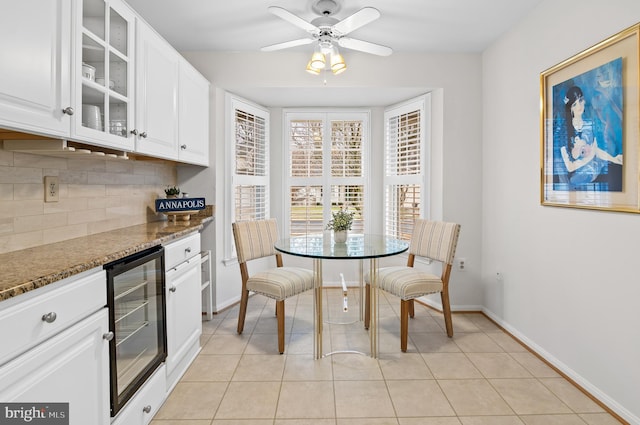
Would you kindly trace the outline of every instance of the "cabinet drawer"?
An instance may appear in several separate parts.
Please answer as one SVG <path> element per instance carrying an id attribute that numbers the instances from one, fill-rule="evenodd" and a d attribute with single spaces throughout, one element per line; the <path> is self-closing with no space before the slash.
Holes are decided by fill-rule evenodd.
<path id="1" fill-rule="evenodd" d="M 165 270 L 167 271 L 185 261 L 195 256 L 200 255 L 200 233 L 195 233 L 171 243 L 165 246 Z"/>
<path id="2" fill-rule="evenodd" d="M 113 420 L 111 425 L 145 425 L 150 423 L 164 401 L 166 396 L 166 373 L 165 366 L 161 365 L 153 374 Z"/>
<path id="3" fill-rule="evenodd" d="M 0 364 L 4 363 L 83 319 L 106 305 L 106 276 L 104 270 L 99 270 L 81 277 L 74 276 L 17 297 L 11 300 L 12 304 L 5 309 L 0 303 L 0 342 Z M 23 296 L 25 300 L 20 302 Z"/>

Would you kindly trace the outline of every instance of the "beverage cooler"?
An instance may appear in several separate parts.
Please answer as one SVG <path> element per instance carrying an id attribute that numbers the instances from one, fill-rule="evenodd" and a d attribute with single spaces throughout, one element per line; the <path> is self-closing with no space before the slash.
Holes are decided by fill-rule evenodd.
<path id="1" fill-rule="evenodd" d="M 164 263 L 164 250 L 160 245 L 111 263 L 104 266 L 107 272 L 107 297 L 109 312 L 109 327 L 115 336 L 110 342 L 111 416 L 115 416 L 118 412 L 166 358 L 166 323 Z"/>

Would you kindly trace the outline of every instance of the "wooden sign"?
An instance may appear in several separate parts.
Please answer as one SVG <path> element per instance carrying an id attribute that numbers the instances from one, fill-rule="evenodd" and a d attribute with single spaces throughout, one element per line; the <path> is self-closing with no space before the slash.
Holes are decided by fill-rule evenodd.
<path id="1" fill-rule="evenodd" d="M 205 202 L 205 198 L 177 198 L 173 199 L 156 199 L 155 204 L 156 212 L 162 213 L 166 213 L 186 211 L 192 211 L 205 209 L 206 205 Z"/>

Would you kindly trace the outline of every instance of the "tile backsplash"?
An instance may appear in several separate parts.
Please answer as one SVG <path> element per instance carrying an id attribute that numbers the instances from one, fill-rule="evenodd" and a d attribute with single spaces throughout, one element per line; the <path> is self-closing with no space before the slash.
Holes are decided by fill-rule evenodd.
<path id="1" fill-rule="evenodd" d="M 164 187 L 176 184 L 176 165 L 169 162 L 96 158 L 86 159 L 54 157 L 7 151 L 3 149 L 0 141 L 0 253 L 9 252 L 148 222 L 166 219 L 164 215 L 155 213 L 154 206 L 155 199 L 164 196 Z M 59 176 L 59 202 L 44 202 L 44 176 Z"/>

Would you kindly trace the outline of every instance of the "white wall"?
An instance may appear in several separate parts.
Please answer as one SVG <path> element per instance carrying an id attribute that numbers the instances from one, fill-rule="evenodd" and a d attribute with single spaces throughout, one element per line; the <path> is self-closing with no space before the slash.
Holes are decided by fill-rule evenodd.
<path id="1" fill-rule="evenodd" d="M 640 308 L 640 288 L 637 269 L 640 223 L 638 215 L 540 206 L 540 181 L 539 78 L 540 72 L 624 29 L 640 20 L 640 2 L 636 0 L 611 0 L 606 2 L 587 0 L 547 0 L 483 54 L 483 167 L 482 284 L 486 312 L 544 355 L 590 392 L 607 403 L 629 422 L 640 425 Z M 504 279 L 501 283 L 495 279 L 496 272 L 502 272 Z M 626 140 L 628 144 L 638 149 L 638 140 Z"/>
<path id="2" fill-rule="evenodd" d="M 482 292 L 479 284 L 481 257 L 480 242 L 481 228 L 481 126 L 481 57 L 477 54 L 435 54 L 427 55 L 395 54 L 385 59 L 355 52 L 347 57 L 349 68 L 345 73 L 328 81 L 330 85 L 341 87 L 396 88 L 400 90 L 419 88 L 423 93 L 434 89 L 442 110 L 438 112 L 440 119 L 435 128 L 443 140 L 442 153 L 444 163 L 442 171 L 443 203 L 440 207 L 443 219 L 461 223 L 463 228 L 457 253 L 467 259 L 468 270 L 463 273 L 453 272 L 451 294 L 453 308 L 478 308 L 482 303 Z M 184 56 L 212 83 L 218 98 L 221 90 L 238 91 L 251 101 L 251 89 L 276 88 L 286 89 L 322 86 L 322 78 L 308 75 L 300 64 L 306 62 L 307 54 L 298 52 L 242 53 L 182 52 Z M 224 169 L 229 166 L 223 156 L 225 151 L 223 110 L 216 98 L 217 107 L 212 109 L 212 120 L 218 125 L 211 133 L 215 156 L 212 161 L 216 168 L 205 172 L 200 181 L 215 181 L 216 205 L 215 236 L 216 254 L 215 263 L 217 286 L 229 289 L 229 293 L 239 294 L 239 273 L 237 264 L 224 264 L 222 241 L 224 231 L 232 225 L 223 218 Z M 281 143 L 281 108 L 273 108 L 271 124 L 272 155 L 282 151 L 276 144 Z M 372 129 L 382 130 L 382 110 L 379 105 L 372 105 Z M 275 216 L 280 209 L 279 197 L 275 193 L 271 207 Z M 377 152 L 381 152 L 382 134 L 372 136 Z M 272 167 L 272 182 L 278 182 L 278 174 L 284 167 Z M 373 165 L 382 168 L 382 154 L 372 157 Z M 299 104 L 283 106 L 315 106 L 306 103 L 301 89 Z M 354 99 L 354 106 L 362 106 L 360 99 Z M 191 193 L 198 193 L 192 188 L 188 188 Z M 281 187 L 276 183 L 274 191 Z"/>

